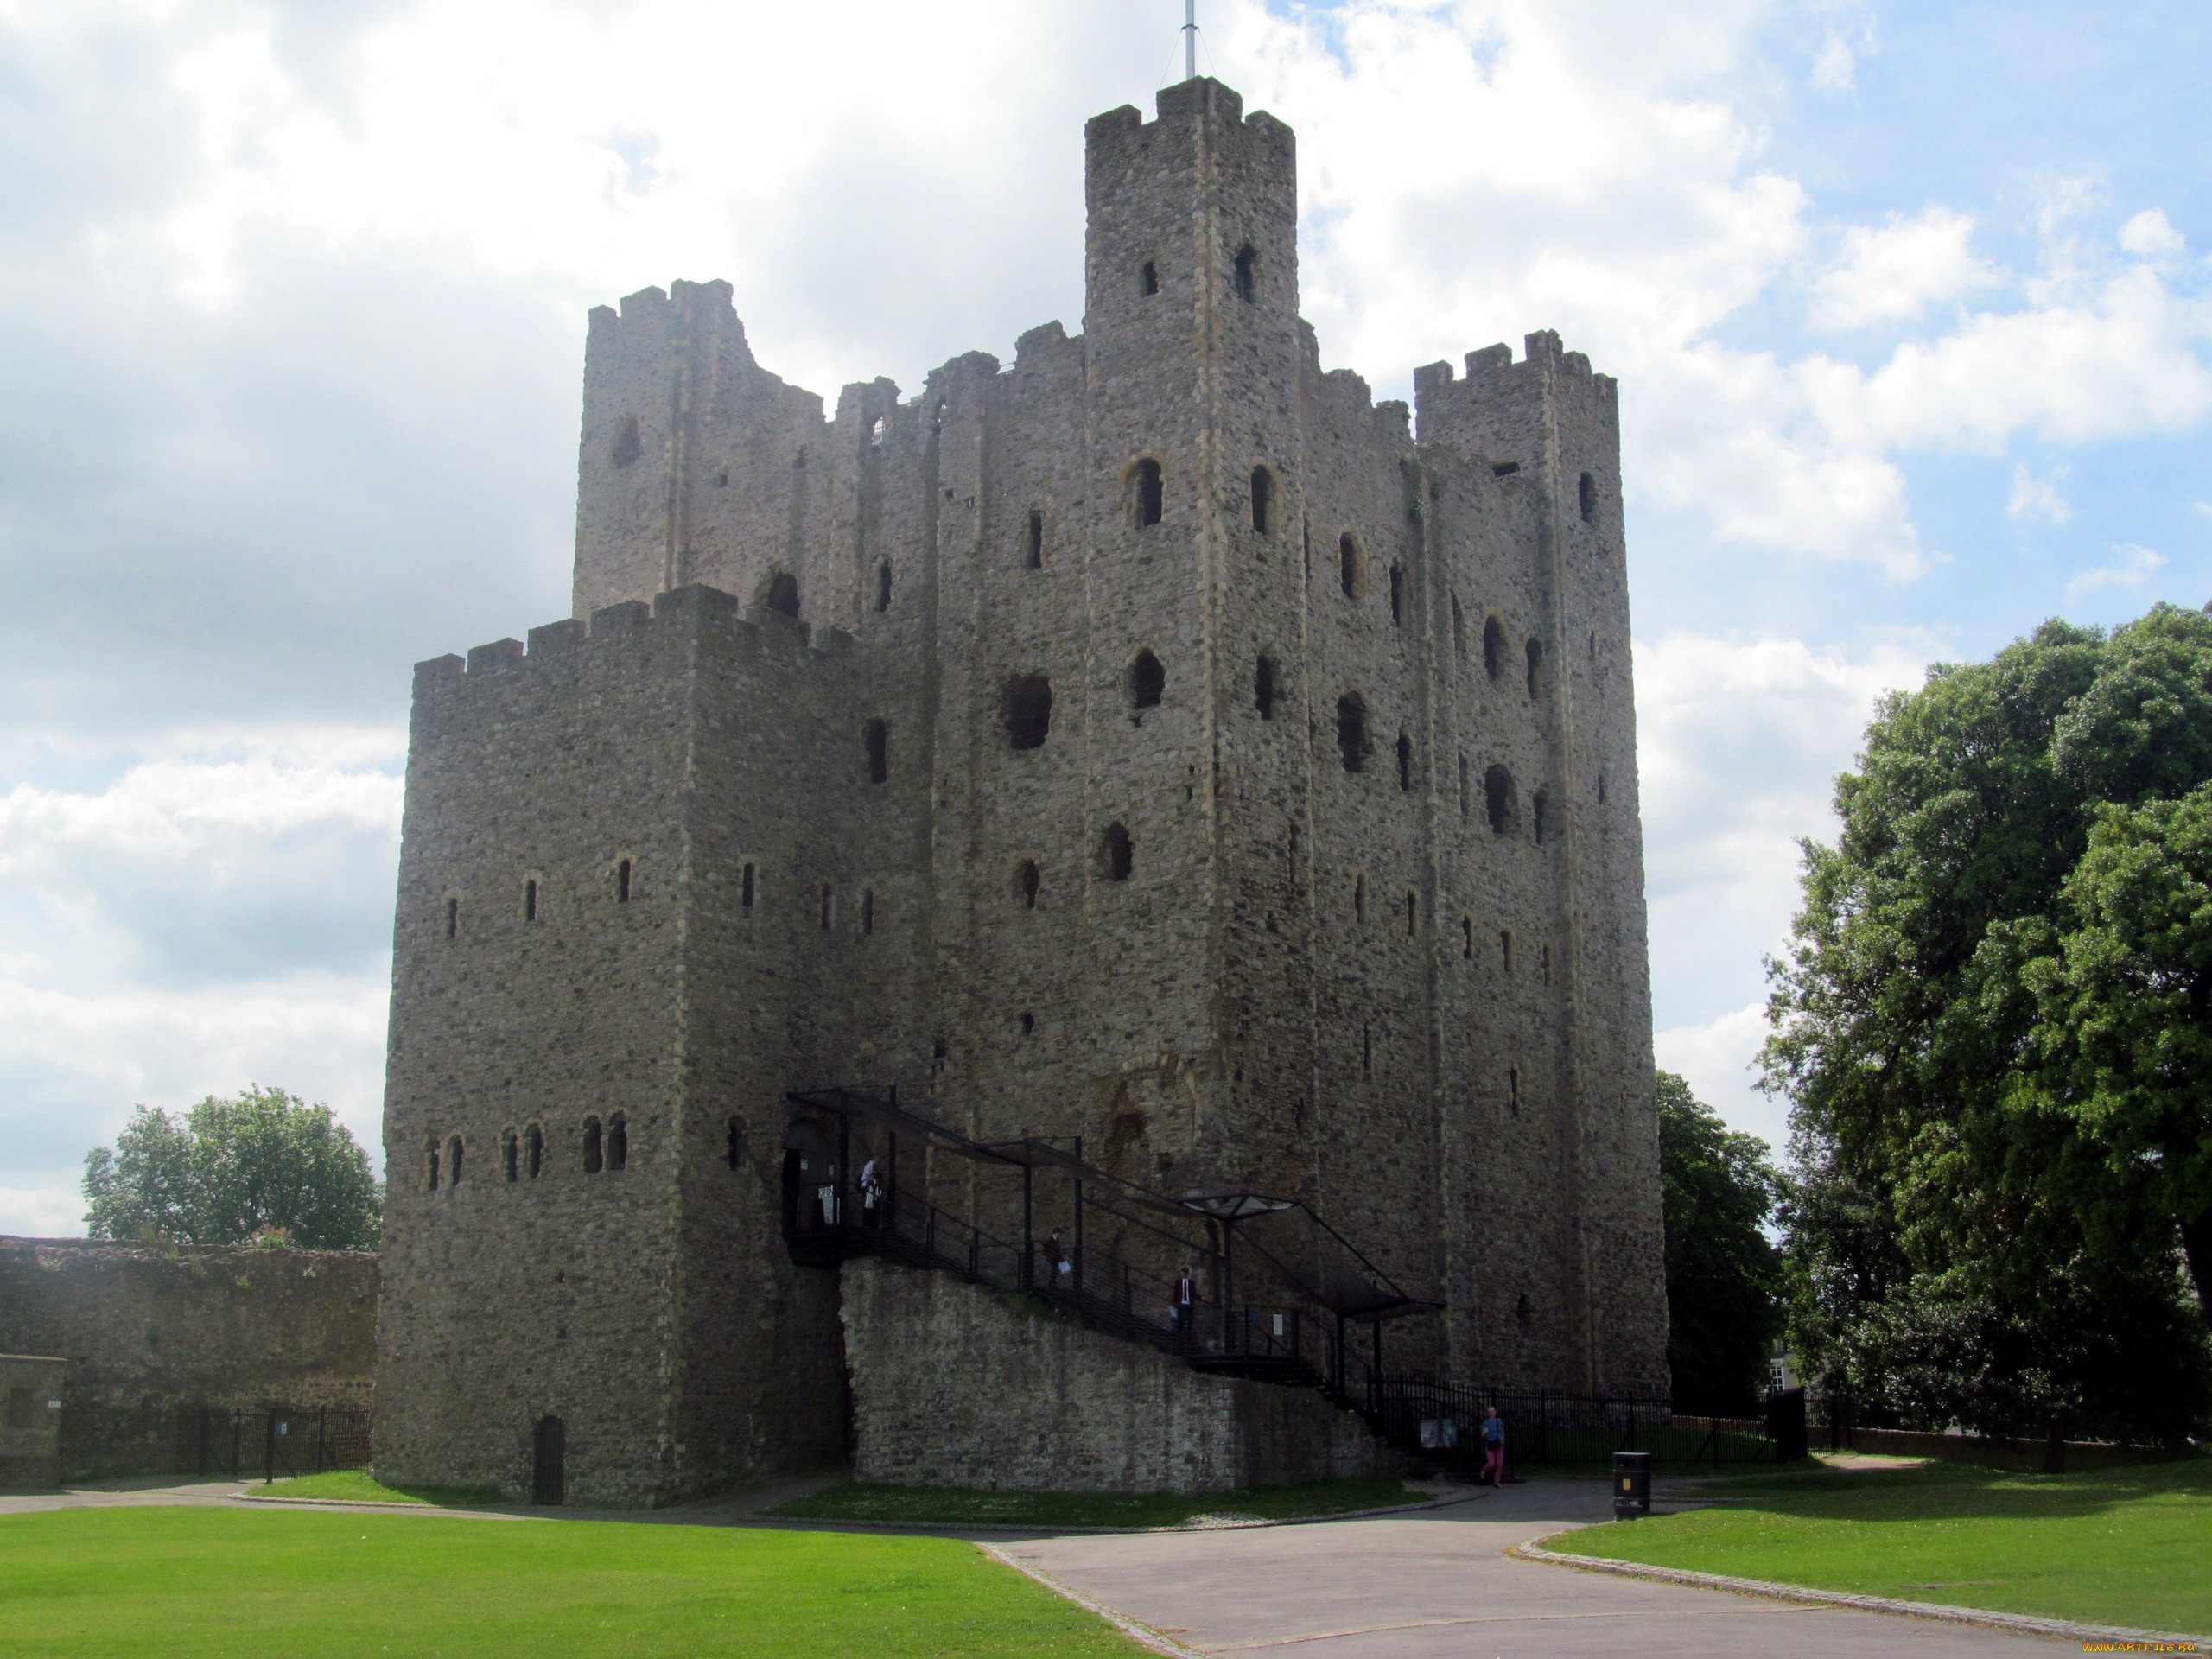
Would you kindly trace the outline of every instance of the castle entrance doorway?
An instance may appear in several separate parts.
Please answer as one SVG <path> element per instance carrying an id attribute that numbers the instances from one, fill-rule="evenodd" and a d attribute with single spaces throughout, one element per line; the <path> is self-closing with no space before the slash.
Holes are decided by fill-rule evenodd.
<path id="1" fill-rule="evenodd" d="M 783 1179 L 783 1223 L 787 1232 L 812 1230 L 836 1224 L 838 1218 L 837 1167 L 828 1135 L 818 1123 L 802 1118 L 790 1124 L 785 1138 Z"/>
<path id="2" fill-rule="evenodd" d="M 563 1419 L 550 1414 L 537 1421 L 533 1433 L 532 1503 L 537 1505 L 557 1506 L 565 1503 L 565 1432 Z"/>

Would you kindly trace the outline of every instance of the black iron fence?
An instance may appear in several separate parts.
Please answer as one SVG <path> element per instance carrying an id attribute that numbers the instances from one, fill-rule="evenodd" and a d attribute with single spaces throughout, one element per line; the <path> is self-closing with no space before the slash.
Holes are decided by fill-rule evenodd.
<path id="1" fill-rule="evenodd" d="M 343 1468 L 366 1467 L 372 1455 L 369 1413 L 344 1408 L 235 1409 L 189 1408 L 181 1414 L 180 1428 L 188 1465 L 202 1478 L 274 1481 Z"/>
<path id="2" fill-rule="evenodd" d="M 1795 1390 L 1796 1444 L 1791 1447 L 1791 1396 L 1772 1396 L 1764 1420 L 1735 1420 L 1677 1414 L 1666 1401 L 1510 1392 L 1452 1383 L 1416 1375 L 1387 1374 L 1369 1378 L 1368 1417 L 1391 1442 L 1444 1465 L 1479 1465 L 1484 1459 L 1483 1425 L 1493 1408 L 1503 1421 L 1508 1465 L 1606 1465 L 1617 1451 L 1649 1452 L 1660 1462 L 1713 1465 L 1770 1463 L 1803 1455 L 1802 1394 Z"/>

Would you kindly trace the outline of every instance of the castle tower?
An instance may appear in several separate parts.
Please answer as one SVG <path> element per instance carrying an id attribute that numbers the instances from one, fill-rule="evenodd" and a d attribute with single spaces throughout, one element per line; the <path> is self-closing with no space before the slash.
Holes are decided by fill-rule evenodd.
<path id="1" fill-rule="evenodd" d="M 1614 385 L 1549 334 L 1417 372 L 1420 421 L 1321 359 L 1297 306 L 1294 142 L 1287 127 L 1204 79 L 1088 125 L 1085 327 L 1031 329 L 1009 366 L 979 353 L 946 363 L 911 397 L 885 380 L 845 387 L 833 408 L 760 367 L 722 283 L 676 283 L 593 312 L 586 350 L 574 619 L 419 669 L 400 887 L 386 1128 L 391 1185 L 380 1379 L 379 1466 L 415 1479 L 524 1490 L 555 1435 L 577 1498 L 652 1503 L 833 1458 L 846 1434 L 837 1277 L 785 1249 L 789 1170 L 832 1154 L 793 1122 L 789 1094 L 842 1084 L 887 1093 L 984 1142 L 1041 1135 L 1160 1192 L 1265 1192 L 1308 1202 L 1401 1281 L 1448 1305 L 1397 1339 L 1396 1363 L 1497 1387 L 1663 1394 L 1665 1327 Z M 933 1165 L 911 1177 L 949 1202 L 963 1175 Z"/>

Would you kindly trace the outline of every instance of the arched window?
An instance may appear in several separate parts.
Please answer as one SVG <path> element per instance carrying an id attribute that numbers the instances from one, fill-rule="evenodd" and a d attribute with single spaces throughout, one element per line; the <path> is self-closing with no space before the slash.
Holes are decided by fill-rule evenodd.
<path id="1" fill-rule="evenodd" d="M 1488 677 L 1494 683 L 1500 678 L 1504 670 L 1509 647 L 1504 630 L 1498 618 L 1493 615 L 1485 620 L 1483 639 L 1484 665 Z"/>
<path id="2" fill-rule="evenodd" d="M 1019 1027 L 1022 1035 L 1027 1038 L 1033 1033 L 1035 1023 L 1035 1017 L 1033 1012 L 1024 1011 L 1018 1017 Z"/>
<path id="3" fill-rule="evenodd" d="M 1158 658 L 1148 649 L 1140 651 L 1133 660 L 1128 674 L 1129 696 L 1133 712 L 1159 706 L 1164 692 L 1165 671 Z"/>
<path id="4" fill-rule="evenodd" d="M 756 866 L 747 861 L 742 867 L 741 876 L 741 906 L 743 910 L 749 911 L 753 908 L 756 896 Z"/>
<path id="5" fill-rule="evenodd" d="M 1135 522 L 1140 527 L 1156 525 L 1162 521 L 1164 501 L 1164 478 L 1160 465 L 1155 459 L 1145 458 L 1138 461 L 1133 473 L 1132 511 Z"/>
<path id="6" fill-rule="evenodd" d="M 1503 766 L 1492 766 L 1484 775 L 1484 786 L 1487 815 L 1493 835 L 1503 836 L 1511 828 L 1513 807 L 1513 783 L 1510 773 Z"/>
<path id="7" fill-rule="evenodd" d="M 1474 956 L 1474 924 L 1471 917 L 1463 916 L 1461 920 L 1462 936 L 1462 959 L 1471 961 Z"/>
<path id="8" fill-rule="evenodd" d="M 1418 898 L 1415 892 L 1409 890 L 1405 893 L 1404 903 L 1407 934 L 1408 938 L 1418 936 Z"/>
<path id="9" fill-rule="evenodd" d="M 1586 471 L 1580 474 L 1579 487 L 1579 506 L 1580 518 L 1586 523 L 1594 521 L 1597 505 L 1597 484 L 1593 474 Z"/>
<path id="10" fill-rule="evenodd" d="M 1353 906 L 1355 920 L 1364 922 L 1367 912 L 1367 880 L 1363 873 L 1356 873 L 1353 893 Z"/>
<path id="11" fill-rule="evenodd" d="M 523 908 L 524 918 L 526 922 L 535 922 L 537 917 L 538 883 L 534 878 L 525 880 Z"/>
<path id="12" fill-rule="evenodd" d="M 1042 747 L 1050 732 L 1052 706 L 1052 691 L 1049 679 L 1042 676 L 1026 676 L 1007 681 L 1003 692 L 1004 720 L 1011 747 L 1018 751 Z"/>
<path id="13" fill-rule="evenodd" d="M 1016 869 L 1016 892 L 1024 909 L 1033 910 L 1036 907 L 1041 880 L 1039 867 L 1034 860 L 1020 861 Z"/>
<path id="14" fill-rule="evenodd" d="M 426 1139 L 424 1148 L 425 1191 L 436 1192 L 441 1185 L 441 1156 L 439 1145 L 435 1138 Z"/>
<path id="15" fill-rule="evenodd" d="M 1501 930 L 1499 935 L 1502 971 L 1509 976 L 1513 972 L 1514 939 L 1510 930 Z"/>
<path id="16" fill-rule="evenodd" d="M 535 1180 L 541 1173 L 543 1159 L 543 1134 L 540 1125 L 533 1123 L 526 1127 L 524 1135 L 524 1172 L 527 1179 Z"/>
<path id="17" fill-rule="evenodd" d="M 878 613 L 887 612 L 891 605 L 893 588 L 893 571 L 891 563 L 887 559 L 880 562 L 878 565 L 874 607 Z"/>
<path id="18" fill-rule="evenodd" d="M 1160 286 L 1156 263 L 1147 259 L 1141 264 L 1139 274 L 1140 292 L 1146 296 L 1157 295 Z"/>
<path id="19" fill-rule="evenodd" d="M 887 723 L 880 719 L 872 719 L 865 723 L 863 734 L 868 780 L 871 784 L 882 784 L 888 779 Z"/>
<path id="20" fill-rule="evenodd" d="M 884 440 L 886 429 L 885 417 L 878 416 L 870 422 L 868 429 L 867 441 L 870 447 L 880 447 Z"/>
<path id="21" fill-rule="evenodd" d="M 626 1168 L 627 1154 L 626 1117 L 622 1112 L 616 1112 L 610 1117 L 606 1134 L 606 1166 L 610 1172 L 620 1172 Z"/>
<path id="22" fill-rule="evenodd" d="M 615 894 L 618 902 L 627 903 L 632 896 L 632 861 L 626 858 L 619 861 L 616 869 Z"/>
<path id="23" fill-rule="evenodd" d="M 1262 466 L 1254 467 L 1250 475 L 1250 512 L 1252 529 L 1262 534 L 1271 534 L 1274 486 L 1273 475 L 1268 468 Z"/>
<path id="24" fill-rule="evenodd" d="M 833 929 L 834 920 L 835 890 L 833 885 L 824 884 L 820 890 L 820 929 L 828 932 Z"/>
<path id="25" fill-rule="evenodd" d="M 1345 597 L 1357 600 L 1360 594 L 1363 575 L 1363 564 L 1357 543 L 1351 532 L 1345 532 L 1339 538 L 1339 577 L 1341 591 Z"/>
<path id="26" fill-rule="evenodd" d="M 1277 668 L 1274 659 L 1264 652 L 1256 658 L 1255 685 L 1255 709 L 1263 721 L 1271 719 L 1275 700 Z"/>
<path id="27" fill-rule="evenodd" d="M 620 425 L 610 454 L 611 463 L 617 469 L 626 468 L 641 457 L 643 451 L 639 420 L 633 416 L 625 416 Z"/>
<path id="28" fill-rule="evenodd" d="M 448 897 L 445 906 L 444 935 L 448 940 L 457 938 L 459 900 L 456 897 Z"/>
<path id="29" fill-rule="evenodd" d="M 463 1166 L 464 1143 L 462 1137 L 455 1134 L 448 1142 L 448 1185 L 457 1187 L 461 1179 Z"/>
<path id="30" fill-rule="evenodd" d="M 1127 881 L 1133 870 L 1133 842 L 1129 833 L 1124 825 L 1117 822 L 1109 825 L 1103 838 L 1101 854 L 1103 870 L 1108 880 L 1117 882 Z"/>
<path id="31" fill-rule="evenodd" d="M 1041 510 L 1032 510 L 1028 512 L 1024 566 L 1030 570 L 1042 568 L 1045 535 L 1045 516 Z"/>
<path id="32" fill-rule="evenodd" d="M 1249 304 L 1256 299 L 1258 257 L 1255 249 L 1248 244 L 1236 255 L 1233 270 L 1233 278 L 1236 292 L 1240 298 Z"/>
<path id="33" fill-rule="evenodd" d="M 1539 639 L 1532 637 L 1527 641 L 1525 650 L 1527 691 L 1531 699 L 1536 698 L 1541 693 L 1541 677 L 1544 652 L 1543 645 Z"/>
<path id="34" fill-rule="evenodd" d="M 1394 562 L 1389 570 L 1389 586 L 1390 614 L 1393 625 L 1402 626 L 1404 602 L 1404 569 L 1402 564 Z"/>
<path id="35" fill-rule="evenodd" d="M 512 1185 L 518 1180 L 519 1162 L 518 1141 L 515 1131 L 511 1127 L 503 1130 L 500 1138 L 501 1166 L 505 1181 Z"/>
<path id="36" fill-rule="evenodd" d="M 1399 786 L 1402 791 L 1410 791 L 1413 786 L 1413 747 L 1408 735 L 1402 733 L 1396 741 L 1395 751 Z"/>
<path id="37" fill-rule="evenodd" d="M 582 1133 L 582 1155 L 584 1173 L 592 1174 L 601 1173 L 603 1165 L 603 1136 L 600 1120 L 594 1116 L 584 1120 Z"/>
<path id="38" fill-rule="evenodd" d="M 1534 840 L 1541 845 L 1547 840 L 1549 825 L 1548 822 L 1548 791 L 1539 789 L 1531 797 L 1531 829 Z"/>
<path id="39" fill-rule="evenodd" d="M 864 888 L 861 903 L 861 931 L 863 936 L 871 936 L 874 931 L 875 915 L 875 897 L 872 888 Z"/>
<path id="40" fill-rule="evenodd" d="M 790 572 L 776 571 L 769 577 L 763 602 L 766 610 L 796 619 L 800 613 L 799 590 L 797 577 Z"/>
<path id="41" fill-rule="evenodd" d="M 722 1160 L 732 1172 L 741 1169 L 744 1160 L 745 1140 L 740 1119 L 731 1116 L 726 1121 L 726 1144 Z"/>
<path id="42" fill-rule="evenodd" d="M 1369 747 L 1363 702 L 1357 693 L 1350 693 L 1339 698 L 1337 709 L 1338 739 L 1343 768 L 1349 772 L 1363 772 Z"/>

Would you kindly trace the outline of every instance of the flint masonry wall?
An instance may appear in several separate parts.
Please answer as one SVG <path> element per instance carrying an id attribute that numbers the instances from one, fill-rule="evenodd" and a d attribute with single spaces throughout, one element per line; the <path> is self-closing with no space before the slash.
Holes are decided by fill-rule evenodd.
<path id="1" fill-rule="evenodd" d="M 375 1323 L 379 1259 L 371 1253 L 160 1246 L 0 1236 L 0 1352 L 57 1357 L 67 1361 L 58 1458 L 62 1479 L 172 1472 L 185 1466 L 191 1447 L 180 1442 L 179 1408 L 372 1408 L 375 1393 Z"/>
<path id="2" fill-rule="evenodd" d="M 842 1311 L 855 1414 L 855 1478 L 872 1482 L 1008 1491 L 1206 1492 L 1398 1471 L 1404 1461 L 1354 1414 L 1337 1409 L 1316 1392 L 1201 1375 L 1178 1359 L 1099 1333 L 962 1281 L 863 1258 L 844 1264 Z"/>
<path id="3" fill-rule="evenodd" d="M 1614 384 L 1548 333 L 1417 372 L 1418 416 L 1322 360 L 1297 308 L 1294 140 L 1286 126 L 1204 79 L 1089 124 L 1085 330 L 1031 329 L 1009 366 L 979 353 L 946 363 L 910 398 L 886 380 L 847 386 L 832 410 L 759 366 L 721 283 L 645 290 L 591 316 L 579 467 L 575 619 L 420 670 L 394 963 L 385 1451 L 416 1478 L 522 1484 L 532 1421 L 562 1417 L 577 1494 L 643 1502 L 836 1456 L 844 1404 L 834 1280 L 788 1264 L 775 1230 L 788 1091 L 840 1084 L 886 1090 L 976 1137 L 1081 1136 L 1087 1155 L 1159 1191 L 1262 1190 L 1305 1199 L 1443 1316 L 1393 1327 L 1393 1363 L 1508 1388 L 1663 1394 L 1666 1338 Z M 622 1113 L 629 1166 L 587 1177 L 582 1135 Z M 541 1177 L 505 1180 L 499 1147 L 537 1130 Z M 1014 743 L 1017 691 L 1050 691 L 1041 741 Z M 969 1172 L 906 1170 L 959 1208 Z M 428 1177 L 460 1136 L 461 1184 Z"/>

